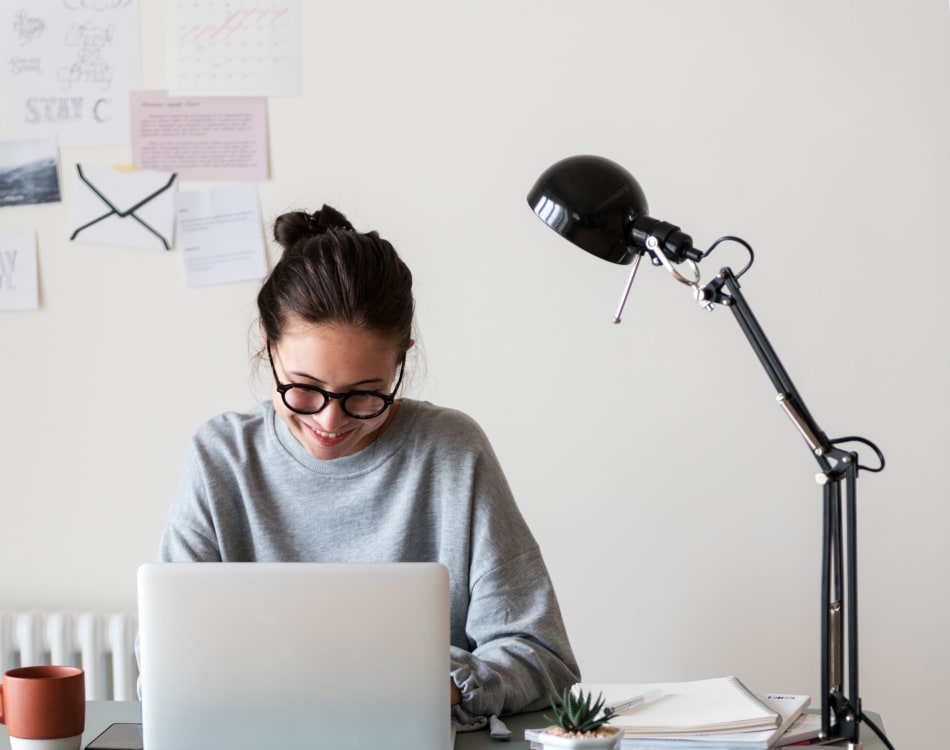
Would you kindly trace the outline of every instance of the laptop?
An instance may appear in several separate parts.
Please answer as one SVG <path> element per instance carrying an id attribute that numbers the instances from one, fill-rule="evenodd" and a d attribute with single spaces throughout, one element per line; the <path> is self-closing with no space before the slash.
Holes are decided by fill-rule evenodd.
<path id="1" fill-rule="evenodd" d="M 449 670 L 449 581 L 447 568 L 437 563 L 341 564 L 333 563 L 150 563 L 139 567 L 138 582 L 143 737 L 145 750 L 237 750 L 387 747 L 396 750 L 451 750 L 454 738 L 450 719 Z"/>

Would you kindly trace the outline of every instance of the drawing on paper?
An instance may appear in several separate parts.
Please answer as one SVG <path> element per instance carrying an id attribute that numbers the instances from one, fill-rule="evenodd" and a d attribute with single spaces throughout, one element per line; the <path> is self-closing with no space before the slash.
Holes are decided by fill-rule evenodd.
<path id="1" fill-rule="evenodd" d="M 75 49 L 76 59 L 67 67 L 62 67 L 59 72 L 59 78 L 64 84 L 64 89 L 69 90 L 73 84 L 78 82 L 94 84 L 106 92 L 111 86 L 113 75 L 113 66 L 103 54 L 103 49 L 111 46 L 114 39 L 115 29 L 114 25 L 99 25 L 92 23 L 72 24 L 65 38 L 65 46 L 70 49 Z"/>
<path id="2" fill-rule="evenodd" d="M 0 97 L 4 103 L 0 116 L 1 137 L 12 139 L 56 137 L 60 146 L 120 145 L 129 143 L 128 94 L 141 86 L 141 48 L 139 31 L 138 0 L 16 0 L 0 4 Z"/>

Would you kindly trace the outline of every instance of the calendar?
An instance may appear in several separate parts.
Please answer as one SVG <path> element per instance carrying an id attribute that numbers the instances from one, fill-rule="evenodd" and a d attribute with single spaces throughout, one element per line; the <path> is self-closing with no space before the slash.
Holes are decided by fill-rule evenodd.
<path id="1" fill-rule="evenodd" d="M 298 96 L 301 90 L 300 53 L 301 1 L 297 0 L 246 2 L 238 0 L 171 0 L 168 5 L 168 93 L 175 96 L 212 95 L 274 96 Z"/>

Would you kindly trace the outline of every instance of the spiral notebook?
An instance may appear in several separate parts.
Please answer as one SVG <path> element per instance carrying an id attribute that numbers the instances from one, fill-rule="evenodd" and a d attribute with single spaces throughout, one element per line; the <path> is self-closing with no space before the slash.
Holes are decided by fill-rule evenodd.
<path id="1" fill-rule="evenodd" d="M 781 714 L 781 724 L 776 728 L 735 732 L 689 733 L 647 737 L 625 736 L 623 740 L 623 750 L 767 750 L 780 742 L 784 743 L 785 732 L 800 716 L 811 700 L 808 696 L 796 694 L 772 694 L 763 695 L 763 700 Z"/>
<path id="2" fill-rule="evenodd" d="M 618 704 L 634 696 L 659 690 L 659 696 L 640 705 L 628 713 L 620 714 L 611 720 L 611 725 L 622 728 L 626 737 L 663 737 L 675 735 L 747 732 L 778 729 L 782 720 L 782 715 L 753 693 L 736 677 L 729 676 L 695 681 L 640 684 L 580 684 L 575 687 L 595 695 L 602 694 L 608 706 Z"/>

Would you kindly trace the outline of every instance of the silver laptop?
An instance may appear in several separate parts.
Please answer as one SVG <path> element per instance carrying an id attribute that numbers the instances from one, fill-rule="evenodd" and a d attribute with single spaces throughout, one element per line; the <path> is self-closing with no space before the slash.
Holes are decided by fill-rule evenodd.
<path id="1" fill-rule="evenodd" d="M 387 747 L 399 750 L 448 750 L 452 745 L 449 698 L 449 585 L 447 568 L 435 563 L 354 564 L 299 563 L 151 563 L 138 569 L 138 582 L 143 735 L 145 750 L 237 750 Z"/>

